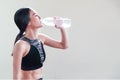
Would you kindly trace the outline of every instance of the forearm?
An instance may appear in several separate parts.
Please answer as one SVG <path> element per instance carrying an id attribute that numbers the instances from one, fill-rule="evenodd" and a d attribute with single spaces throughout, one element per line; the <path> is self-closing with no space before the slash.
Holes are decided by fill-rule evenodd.
<path id="1" fill-rule="evenodd" d="M 64 28 L 62 28 L 60 29 L 61 33 L 61 43 L 64 49 L 68 48 L 68 37 L 66 32 Z"/>

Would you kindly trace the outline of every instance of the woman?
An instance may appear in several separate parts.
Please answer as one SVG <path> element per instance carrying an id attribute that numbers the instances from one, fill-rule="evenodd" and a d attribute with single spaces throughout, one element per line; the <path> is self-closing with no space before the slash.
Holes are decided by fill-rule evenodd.
<path id="1" fill-rule="evenodd" d="M 68 47 L 66 33 L 63 27 L 57 26 L 57 24 L 56 25 L 55 27 L 60 30 L 61 34 L 61 41 L 58 41 L 51 38 L 44 34 L 40 33 L 38 33 L 38 30 L 42 27 L 41 20 L 40 16 L 32 9 L 30 8 L 19 8 L 21 9 L 17 10 L 14 16 L 14 19 L 15 23 L 19 29 L 20 32 L 19 33 L 16 38 L 13 50 L 13 79 L 16 80 L 42 80 L 42 69 L 43 63 L 45 60 L 45 53 L 43 45 L 45 45 L 50 46 L 55 48 L 66 49 Z M 58 22 L 55 20 L 56 23 Z"/>

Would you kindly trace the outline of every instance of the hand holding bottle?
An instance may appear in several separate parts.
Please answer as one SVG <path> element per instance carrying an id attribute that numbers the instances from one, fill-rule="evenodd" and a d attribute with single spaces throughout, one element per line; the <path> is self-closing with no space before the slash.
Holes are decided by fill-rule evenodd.
<path id="1" fill-rule="evenodd" d="M 59 17 L 55 17 L 57 16 L 53 17 L 54 19 L 55 26 L 56 28 L 60 28 L 64 26 L 62 26 L 63 20 Z"/>

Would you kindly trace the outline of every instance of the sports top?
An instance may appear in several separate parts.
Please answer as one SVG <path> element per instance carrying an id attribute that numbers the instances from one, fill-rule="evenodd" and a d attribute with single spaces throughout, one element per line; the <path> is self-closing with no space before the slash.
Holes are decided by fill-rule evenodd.
<path id="1" fill-rule="evenodd" d="M 43 45 L 41 41 L 39 40 L 41 39 L 36 39 L 32 40 L 26 37 L 22 37 L 21 40 L 23 40 L 29 43 L 30 45 L 30 49 L 28 53 L 27 52 L 27 56 L 26 54 L 22 59 L 21 68 L 23 70 L 34 70 L 42 67 L 43 66 L 43 62 L 44 62 L 46 57 Z"/>

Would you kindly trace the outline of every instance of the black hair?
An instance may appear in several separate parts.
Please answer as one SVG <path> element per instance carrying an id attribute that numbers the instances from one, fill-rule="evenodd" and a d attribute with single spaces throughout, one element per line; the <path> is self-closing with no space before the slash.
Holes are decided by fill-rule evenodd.
<path id="1" fill-rule="evenodd" d="M 25 32 L 27 26 L 30 20 L 30 16 L 29 18 L 30 14 L 30 8 L 20 8 L 20 9 L 16 11 L 14 17 L 14 21 L 17 26 L 19 30 L 19 33 L 18 33 L 14 42 L 14 44 L 22 37 L 24 32 Z M 13 56 L 13 53 L 10 55 Z"/>
<path id="2" fill-rule="evenodd" d="M 30 16 L 29 18 L 30 14 L 30 8 L 19 8 L 21 9 L 17 10 L 14 16 L 14 21 L 17 26 L 19 30 L 19 32 L 16 37 L 14 44 L 22 37 L 24 32 L 25 32 L 27 26 L 30 20 Z"/>

